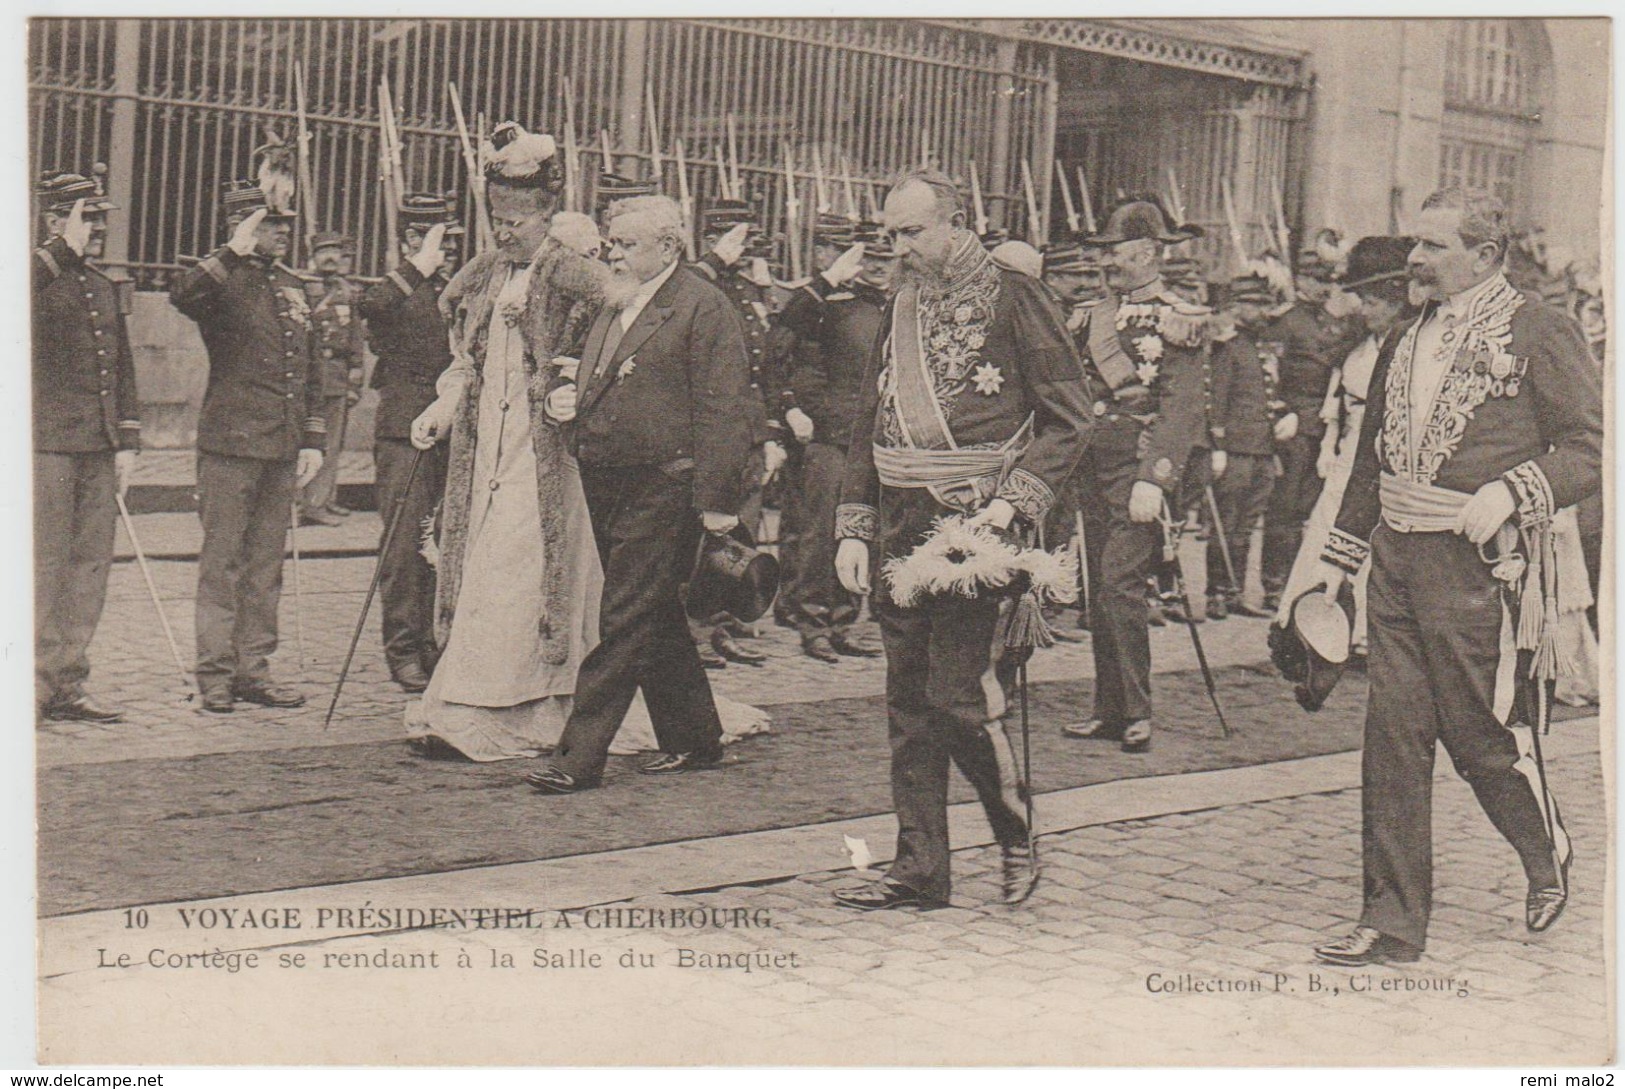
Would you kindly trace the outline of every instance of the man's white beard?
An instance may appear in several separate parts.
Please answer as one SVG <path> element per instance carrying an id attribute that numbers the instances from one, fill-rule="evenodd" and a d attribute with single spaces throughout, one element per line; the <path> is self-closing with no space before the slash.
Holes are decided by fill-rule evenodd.
<path id="1" fill-rule="evenodd" d="M 609 306 L 617 310 L 624 309 L 643 285 L 630 276 L 612 275 L 604 286 L 605 299 Z"/>

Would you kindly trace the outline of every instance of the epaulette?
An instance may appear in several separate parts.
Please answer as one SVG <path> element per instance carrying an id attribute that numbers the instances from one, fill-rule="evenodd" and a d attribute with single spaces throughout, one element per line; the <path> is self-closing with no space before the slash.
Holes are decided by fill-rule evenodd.
<path id="1" fill-rule="evenodd" d="M 1208 340 L 1212 313 L 1208 308 L 1180 301 L 1168 303 L 1159 317 L 1158 330 L 1164 339 L 1185 347 L 1199 347 Z"/>

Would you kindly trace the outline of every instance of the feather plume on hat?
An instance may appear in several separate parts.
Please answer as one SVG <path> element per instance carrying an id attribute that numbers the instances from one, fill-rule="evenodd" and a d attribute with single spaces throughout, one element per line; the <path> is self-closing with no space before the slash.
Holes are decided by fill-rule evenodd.
<path id="1" fill-rule="evenodd" d="M 293 147 L 285 143 L 277 132 L 273 130 L 266 133 L 267 143 L 254 150 L 253 155 L 257 163 L 255 179 L 265 199 L 267 207 L 274 213 L 292 214 L 295 209 L 294 201 L 296 189 L 295 157 Z"/>
<path id="2" fill-rule="evenodd" d="M 1289 264 L 1273 251 L 1268 251 L 1259 257 L 1248 262 L 1245 267 L 1247 273 L 1264 278 L 1278 299 L 1289 300 L 1295 297 L 1295 287 L 1293 279 L 1293 272 Z"/>
<path id="3" fill-rule="evenodd" d="M 555 140 L 549 135 L 530 133 L 516 122 L 508 121 L 497 126 L 487 140 L 483 141 L 480 150 L 487 180 L 498 184 L 521 188 L 530 187 L 551 188 L 554 175 L 562 179 L 556 159 L 557 148 Z"/>

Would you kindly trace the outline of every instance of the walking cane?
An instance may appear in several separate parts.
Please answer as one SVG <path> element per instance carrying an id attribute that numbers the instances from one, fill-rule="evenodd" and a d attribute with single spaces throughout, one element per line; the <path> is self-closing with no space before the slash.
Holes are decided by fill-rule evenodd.
<path id="1" fill-rule="evenodd" d="M 1165 497 L 1160 520 L 1164 538 L 1162 566 L 1172 581 L 1182 604 L 1185 624 L 1190 634 L 1206 689 L 1218 717 L 1223 738 L 1233 736 L 1218 697 L 1215 678 L 1197 630 L 1194 614 L 1179 565 L 1177 527 Z"/>
<path id="2" fill-rule="evenodd" d="M 1214 531 L 1217 535 L 1221 553 L 1230 585 L 1239 597 L 1245 589 L 1237 575 L 1227 537 L 1212 484 L 1204 485 L 1204 492 L 1212 519 Z"/>
<path id="3" fill-rule="evenodd" d="M 304 680 L 306 672 L 306 662 L 304 636 L 302 618 L 302 584 L 300 552 L 297 540 L 297 532 L 299 521 L 299 503 L 297 498 L 290 508 L 290 538 L 293 561 L 295 609 L 294 616 L 296 648 L 299 676 Z"/>
<path id="4" fill-rule="evenodd" d="M 393 511 L 380 549 L 378 561 L 350 642 L 323 725 L 324 730 L 329 727 L 355 654 L 371 604 L 381 580 L 384 564 L 396 535 L 404 510 L 405 504 L 414 484 L 425 450 L 417 449 L 412 460 L 405 486 L 396 496 Z"/>
<path id="5" fill-rule="evenodd" d="M 130 540 L 136 559 L 157 614 L 174 662 L 186 688 L 185 702 L 192 702 L 196 693 L 191 678 L 183 662 L 169 622 L 165 613 L 146 559 L 138 539 L 123 495 L 115 491 L 115 498 L 125 530 Z"/>

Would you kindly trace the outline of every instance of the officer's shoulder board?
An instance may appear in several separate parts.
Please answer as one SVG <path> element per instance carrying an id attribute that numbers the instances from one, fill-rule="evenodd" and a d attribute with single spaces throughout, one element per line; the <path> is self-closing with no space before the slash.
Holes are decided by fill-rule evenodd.
<path id="1" fill-rule="evenodd" d="M 1158 331 L 1164 339 L 1185 347 L 1200 347 L 1211 338 L 1213 312 L 1207 307 L 1176 298 L 1170 299 L 1165 298 L 1158 322 Z"/>

